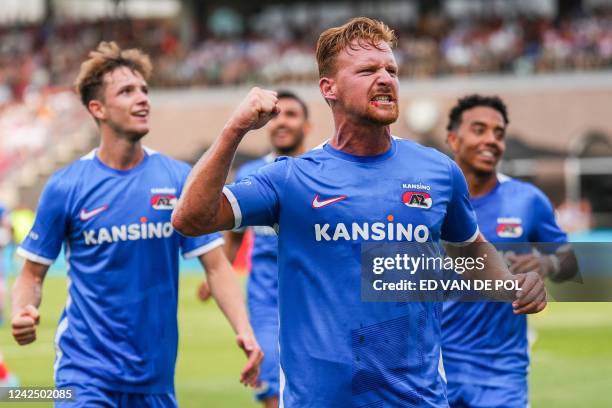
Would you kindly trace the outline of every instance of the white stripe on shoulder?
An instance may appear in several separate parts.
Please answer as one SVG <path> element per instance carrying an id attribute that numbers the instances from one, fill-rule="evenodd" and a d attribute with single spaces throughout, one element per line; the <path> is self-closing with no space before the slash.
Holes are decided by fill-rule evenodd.
<path id="1" fill-rule="evenodd" d="M 97 149 L 98 148 L 94 149 L 85 155 L 80 158 L 80 160 L 93 160 L 95 156 L 95 153 Z"/>
<path id="2" fill-rule="evenodd" d="M 512 180 L 512 178 L 502 173 L 497 172 L 497 178 L 500 183 L 504 183 Z"/>
<path id="3" fill-rule="evenodd" d="M 144 146 L 143 147 L 143 148 L 148 155 L 153 155 L 158 153 L 157 151 L 148 147 Z"/>
<path id="4" fill-rule="evenodd" d="M 220 246 L 224 244 L 224 238 L 218 238 L 208 243 L 183 254 L 183 259 L 190 259 L 199 256 L 203 255 L 215 248 Z"/>

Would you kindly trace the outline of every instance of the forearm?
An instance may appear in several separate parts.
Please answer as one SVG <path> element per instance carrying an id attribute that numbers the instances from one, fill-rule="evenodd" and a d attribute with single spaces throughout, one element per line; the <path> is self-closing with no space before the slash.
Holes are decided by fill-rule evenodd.
<path id="1" fill-rule="evenodd" d="M 549 256 L 551 267 L 548 275 L 551 280 L 555 282 L 561 282 L 569 280 L 575 277 L 578 272 L 578 263 L 575 254 L 573 250 L 569 250 L 565 251 L 561 251 Z"/>
<path id="2" fill-rule="evenodd" d="M 236 150 L 245 132 L 239 130 L 226 124 L 221 134 L 193 168 L 187 180 L 182 194 L 173 213 L 172 220 L 174 227 L 183 234 L 195 236 L 229 227 L 224 220 L 219 220 L 220 209 L 222 202 L 222 191 Z"/>
<path id="3" fill-rule="evenodd" d="M 250 325 L 242 291 L 237 278 L 232 269 L 217 271 L 208 274 L 208 280 L 212 295 L 221 310 L 226 317 L 233 329 L 235 333 L 251 332 L 252 330 Z"/>
<path id="4" fill-rule="evenodd" d="M 465 246 L 455 247 L 449 247 L 448 254 L 455 258 L 461 257 L 473 260 L 473 267 L 466 270 L 462 277 L 473 281 L 478 280 L 498 281 L 505 280 L 515 280 L 515 278 L 509 270 L 504 260 L 493 245 L 482 238 L 478 238 L 475 242 Z M 513 300 L 515 297 L 515 292 L 506 290 L 498 290 L 491 293 L 496 300 Z M 484 265 L 480 268 L 478 265 Z"/>
<path id="5" fill-rule="evenodd" d="M 42 300 L 42 286 L 44 277 L 26 270 L 24 270 L 17 278 L 14 284 L 12 292 L 12 315 L 15 316 L 28 305 L 32 305 L 38 308 Z"/>

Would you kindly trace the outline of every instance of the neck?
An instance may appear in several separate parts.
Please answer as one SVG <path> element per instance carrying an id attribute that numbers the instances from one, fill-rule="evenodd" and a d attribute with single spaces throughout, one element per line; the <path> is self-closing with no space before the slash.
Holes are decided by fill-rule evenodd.
<path id="1" fill-rule="evenodd" d="M 128 170 L 137 166 L 144 159 L 144 152 L 140 140 L 133 141 L 125 137 L 121 137 L 111 130 L 107 128 L 101 128 L 101 139 L 100 146 L 97 152 L 98 158 L 106 165 L 111 168 L 118 170 Z"/>
<path id="2" fill-rule="evenodd" d="M 465 176 L 468 185 L 469 193 L 472 198 L 480 197 L 486 195 L 494 189 L 498 182 L 497 175 L 495 172 L 489 173 L 478 173 L 465 168 L 466 167 L 459 165 Z"/>
<path id="3" fill-rule="evenodd" d="M 386 126 L 365 122 L 360 123 L 354 122 L 347 118 L 341 119 L 334 113 L 335 129 L 335 133 L 330 142 L 331 146 L 336 149 L 347 153 L 359 156 L 372 156 L 382 154 L 389 150 L 391 146 L 390 126 Z"/>

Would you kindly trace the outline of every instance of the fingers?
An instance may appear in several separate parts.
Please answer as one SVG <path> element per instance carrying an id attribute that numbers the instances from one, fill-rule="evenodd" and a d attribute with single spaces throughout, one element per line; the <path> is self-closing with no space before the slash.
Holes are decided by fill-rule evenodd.
<path id="1" fill-rule="evenodd" d="M 257 384 L 259 375 L 261 361 L 263 360 L 263 352 L 258 347 L 249 353 L 247 362 L 240 375 L 240 382 L 245 385 L 248 385 L 254 388 Z"/>
<path id="2" fill-rule="evenodd" d="M 38 309 L 32 305 L 28 305 L 15 315 L 11 322 L 12 334 L 16 341 L 21 345 L 28 344 L 36 340 L 36 327 L 40 320 L 40 315 Z"/>
<path id="3" fill-rule="evenodd" d="M 526 273 L 531 271 L 535 271 L 539 269 L 539 262 L 534 256 L 529 256 L 528 258 L 524 258 L 520 259 L 510 265 L 509 269 L 511 273 L 516 274 Z"/>
<path id="4" fill-rule="evenodd" d="M 517 298 L 513 303 L 514 312 L 518 314 L 527 313 L 534 313 L 544 309 L 546 302 L 546 292 L 544 284 L 541 278 L 534 271 L 529 273 L 517 276 L 521 290 L 517 292 Z"/>
<path id="5" fill-rule="evenodd" d="M 240 382 L 246 386 L 257 387 L 261 361 L 262 361 L 264 356 L 262 351 L 254 338 L 252 334 L 242 335 L 243 334 L 237 336 L 237 342 L 239 347 L 243 349 L 247 357 L 247 362 L 240 374 Z"/>
<path id="6" fill-rule="evenodd" d="M 37 324 L 39 323 L 40 315 L 38 310 L 35 306 L 31 305 L 27 305 L 22 312 L 23 313 L 33 318 Z"/>
<path id="7" fill-rule="evenodd" d="M 533 301 L 523 306 L 514 309 L 514 314 L 528 314 L 537 313 L 543 310 L 547 305 L 547 296 L 545 291 L 540 293 L 537 298 Z"/>
<path id="8" fill-rule="evenodd" d="M 33 342 L 36 338 L 36 320 L 29 316 L 23 315 L 18 315 L 13 319 L 12 324 L 12 334 L 15 339 L 20 345 L 24 345 Z"/>

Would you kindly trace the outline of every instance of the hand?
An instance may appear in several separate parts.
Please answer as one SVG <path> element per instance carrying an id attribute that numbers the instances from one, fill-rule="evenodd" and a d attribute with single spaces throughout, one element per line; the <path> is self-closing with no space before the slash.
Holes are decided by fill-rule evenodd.
<path id="1" fill-rule="evenodd" d="M 543 279 L 535 272 L 528 272 L 523 274 L 519 274 L 514 277 L 521 289 L 517 292 L 517 299 L 512 303 L 515 314 L 526 314 L 537 313 L 541 311 L 545 308 L 547 303 L 546 298 L 547 297 Z"/>
<path id="2" fill-rule="evenodd" d="M 231 127 L 245 133 L 249 131 L 261 128 L 270 120 L 279 113 L 277 94 L 276 92 L 255 87 L 250 90 L 246 97 L 234 112 L 228 123 Z"/>
<path id="3" fill-rule="evenodd" d="M 546 256 L 531 254 L 516 255 L 512 254 L 507 257 L 511 264 L 509 269 L 512 274 L 521 274 L 533 271 L 538 273 L 540 277 L 544 278 L 548 276 L 553 267 L 552 262 L 548 256 Z"/>
<path id="4" fill-rule="evenodd" d="M 240 382 L 245 385 L 249 385 L 252 387 L 257 387 L 259 380 L 260 365 L 264 357 L 263 353 L 252 332 L 246 332 L 244 333 L 239 333 L 236 337 L 237 344 L 245 353 L 248 360 L 240 375 Z"/>
<path id="5" fill-rule="evenodd" d="M 211 296 L 211 292 L 210 287 L 207 281 L 203 280 L 198 287 L 197 292 L 197 297 L 198 297 L 200 301 L 204 302 L 208 300 Z"/>
<path id="6" fill-rule="evenodd" d="M 25 345 L 31 343 L 36 340 L 36 329 L 40 320 L 40 316 L 37 308 L 32 305 L 28 305 L 13 317 L 11 324 L 12 328 L 12 334 L 16 341 L 21 345 Z"/>

